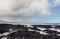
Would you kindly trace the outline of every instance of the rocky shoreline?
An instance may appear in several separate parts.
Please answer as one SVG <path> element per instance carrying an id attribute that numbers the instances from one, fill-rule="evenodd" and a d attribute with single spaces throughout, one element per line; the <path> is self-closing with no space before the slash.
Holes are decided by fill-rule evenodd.
<path id="1" fill-rule="evenodd" d="M 60 26 L 59 25 L 55 26 L 51 25 L 19 25 L 7 24 L 0 24 L 0 39 L 60 39 Z"/>

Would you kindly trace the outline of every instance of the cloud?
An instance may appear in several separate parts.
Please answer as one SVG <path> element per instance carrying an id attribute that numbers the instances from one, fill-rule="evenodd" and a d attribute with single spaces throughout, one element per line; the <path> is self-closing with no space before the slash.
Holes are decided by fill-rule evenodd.
<path id="1" fill-rule="evenodd" d="M 28 13 L 29 9 L 31 13 L 32 12 L 33 14 L 34 9 L 38 10 L 40 14 L 45 14 L 49 14 L 49 7 L 48 0 L 0 0 L 0 16 L 6 16 L 11 15 L 15 15 L 23 13 L 26 14 L 24 13 Z M 27 10 L 27 8 L 28 8 L 28 9 Z M 47 12 L 48 13 L 46 13 L 46 12 Z"/>
<path id="2" fill-rule="evenodd" d="M 28 19 L 28 20 L 31 19 L 32 20 L 32 18 L 34 18 L 34 15 L 36 15 L 36 13 L 39 14 L 43 16 L 43 15 L 51 15 L 50 9 L 51 7 L 50 7 L 50 3 L 48 2 L 48 0 L 0 0 L 0 18 L 2 18 L 3 20 L 7 20 L 7 21 L 13 21 L 13 19 L 15 19 L 15 21 L 18 21 L 18 19 L 21 19 L 22 20 L 24 19 L 24 21 Z M 20 21 L 20 20 L 19 21 Z M 33 22 L 33 21 L 32 21 Z"/>
<path id="3" fill-rule="evenodd" d="M 56 6 L 60 5 L 60 0 L 51 0 L 52 7 L 56 7 Z"/>
<path id="4" fill-rule="evenodd" d="M 30 1 L 29 0 L 25 1 L 27 0 L 23 1 L 25 0 L 0 0 L 0 18 L 1 16 L 4 17 L 10 15 L 8 16 L 12 15 L 10 16 L 20 14 L 22 10 L 24 10 L 26 7 L 27 9 L 30 4 Z"/>
<path id="5" fill-rule="evenodd" d="M 54 5 L 55 3 L 55 7 L 56 6 L 60 5 L 60 0 L 55 0 Z"/>
<path id="6" fill-rule="evenodd" d="M 35 9 L 42 15 L 50 15 L 51 14 L 49 10 L 50 10 L 50 8 L 48 0 L 37 0 L 33 2 L 31 6 L 33 8 L 31 9 Z"/>

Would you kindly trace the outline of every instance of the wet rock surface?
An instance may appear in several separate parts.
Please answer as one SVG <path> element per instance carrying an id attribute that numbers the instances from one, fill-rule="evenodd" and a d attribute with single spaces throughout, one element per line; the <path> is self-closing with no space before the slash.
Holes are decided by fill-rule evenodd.
<path id="1" fill-rule="evenodd" d="M 0 39 L 60 39 L 60 26 L 56 26 L 48 25 L 19 25 L 7 24 L 0 24 Z"/>

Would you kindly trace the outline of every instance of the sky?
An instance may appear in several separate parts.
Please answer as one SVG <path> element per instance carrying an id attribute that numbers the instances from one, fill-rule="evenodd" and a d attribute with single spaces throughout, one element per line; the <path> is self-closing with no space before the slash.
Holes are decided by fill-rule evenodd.
<path id="1" fill-rule="evenodd" d="M 33 25 L 33 23 L 37 24 L 44 23 L 60 23 L 60 0 L 0 0 L 0 21 L 3 22 L 15 22 L 26 23 L 30 23 L 28 24 L 32 23 Z"/>

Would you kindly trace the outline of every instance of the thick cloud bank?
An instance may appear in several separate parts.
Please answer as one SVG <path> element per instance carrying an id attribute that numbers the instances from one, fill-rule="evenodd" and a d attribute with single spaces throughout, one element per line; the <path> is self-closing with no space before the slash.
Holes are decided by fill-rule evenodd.
<path id="1" fill-rule="evenodd" d="M 12 16 L 10 15 L 15 15 L 20 14 L 23 9 L 28 8 L 29 4 L 30 6 L 30 1 L 28 0 L 0 0 L 0 16 L 4 16 L 4 17 L 9 15 Z"/>
<path id="2" fill-rule="evenodd" d="M 39 12 L 40 10 L 42 14 L 47 14 L 50 12 L 48 10 L 49 6 L 47 5 L 49 5 L 47 0 L 43 1 L 45 0 L 32 0 L 34 1 L 30 0 L 0 0 L 0 16 L 1 16 L 14 15 L 23 13 L 24 15 L 26 11 L 27 14 L 30 10 L 31 14 L 34 10 L 35 9 L 39 10 Z M 48 12 L 48 13 L 44 13 L 47 12 Z M 27 8 L 28 8 L 28 9 L 27 10 Z M 33 11 L 32 12 L 32 10 L 33 10 Z"/>
<path id="3" fill-rule="evenodd" d="M 50 9 L 52 5 L 50 5 L 52 1 L 50 3 L 49 0 L 0 0 L 0 18 L 7 21 L 14 21 L 15 18 L 15 21 L 20 22 L 21 20 L 24 20 L 25 21 L 27 19 L 29 20 L 29 19 L 35 19 L 36 20 L 34 17 L 35 14 L 39 14 L 43 16 L 43 15 L 51 15 L 52 13 L 50 12 Z M 55 0 L 53 1 L 54 5 L 53 6 L 56 6 L 60 4 L 59 0 Z M 18 19 L 19 19 L 19 20 Z M 18 20 L 18 21 L 17 20 Z"/>

